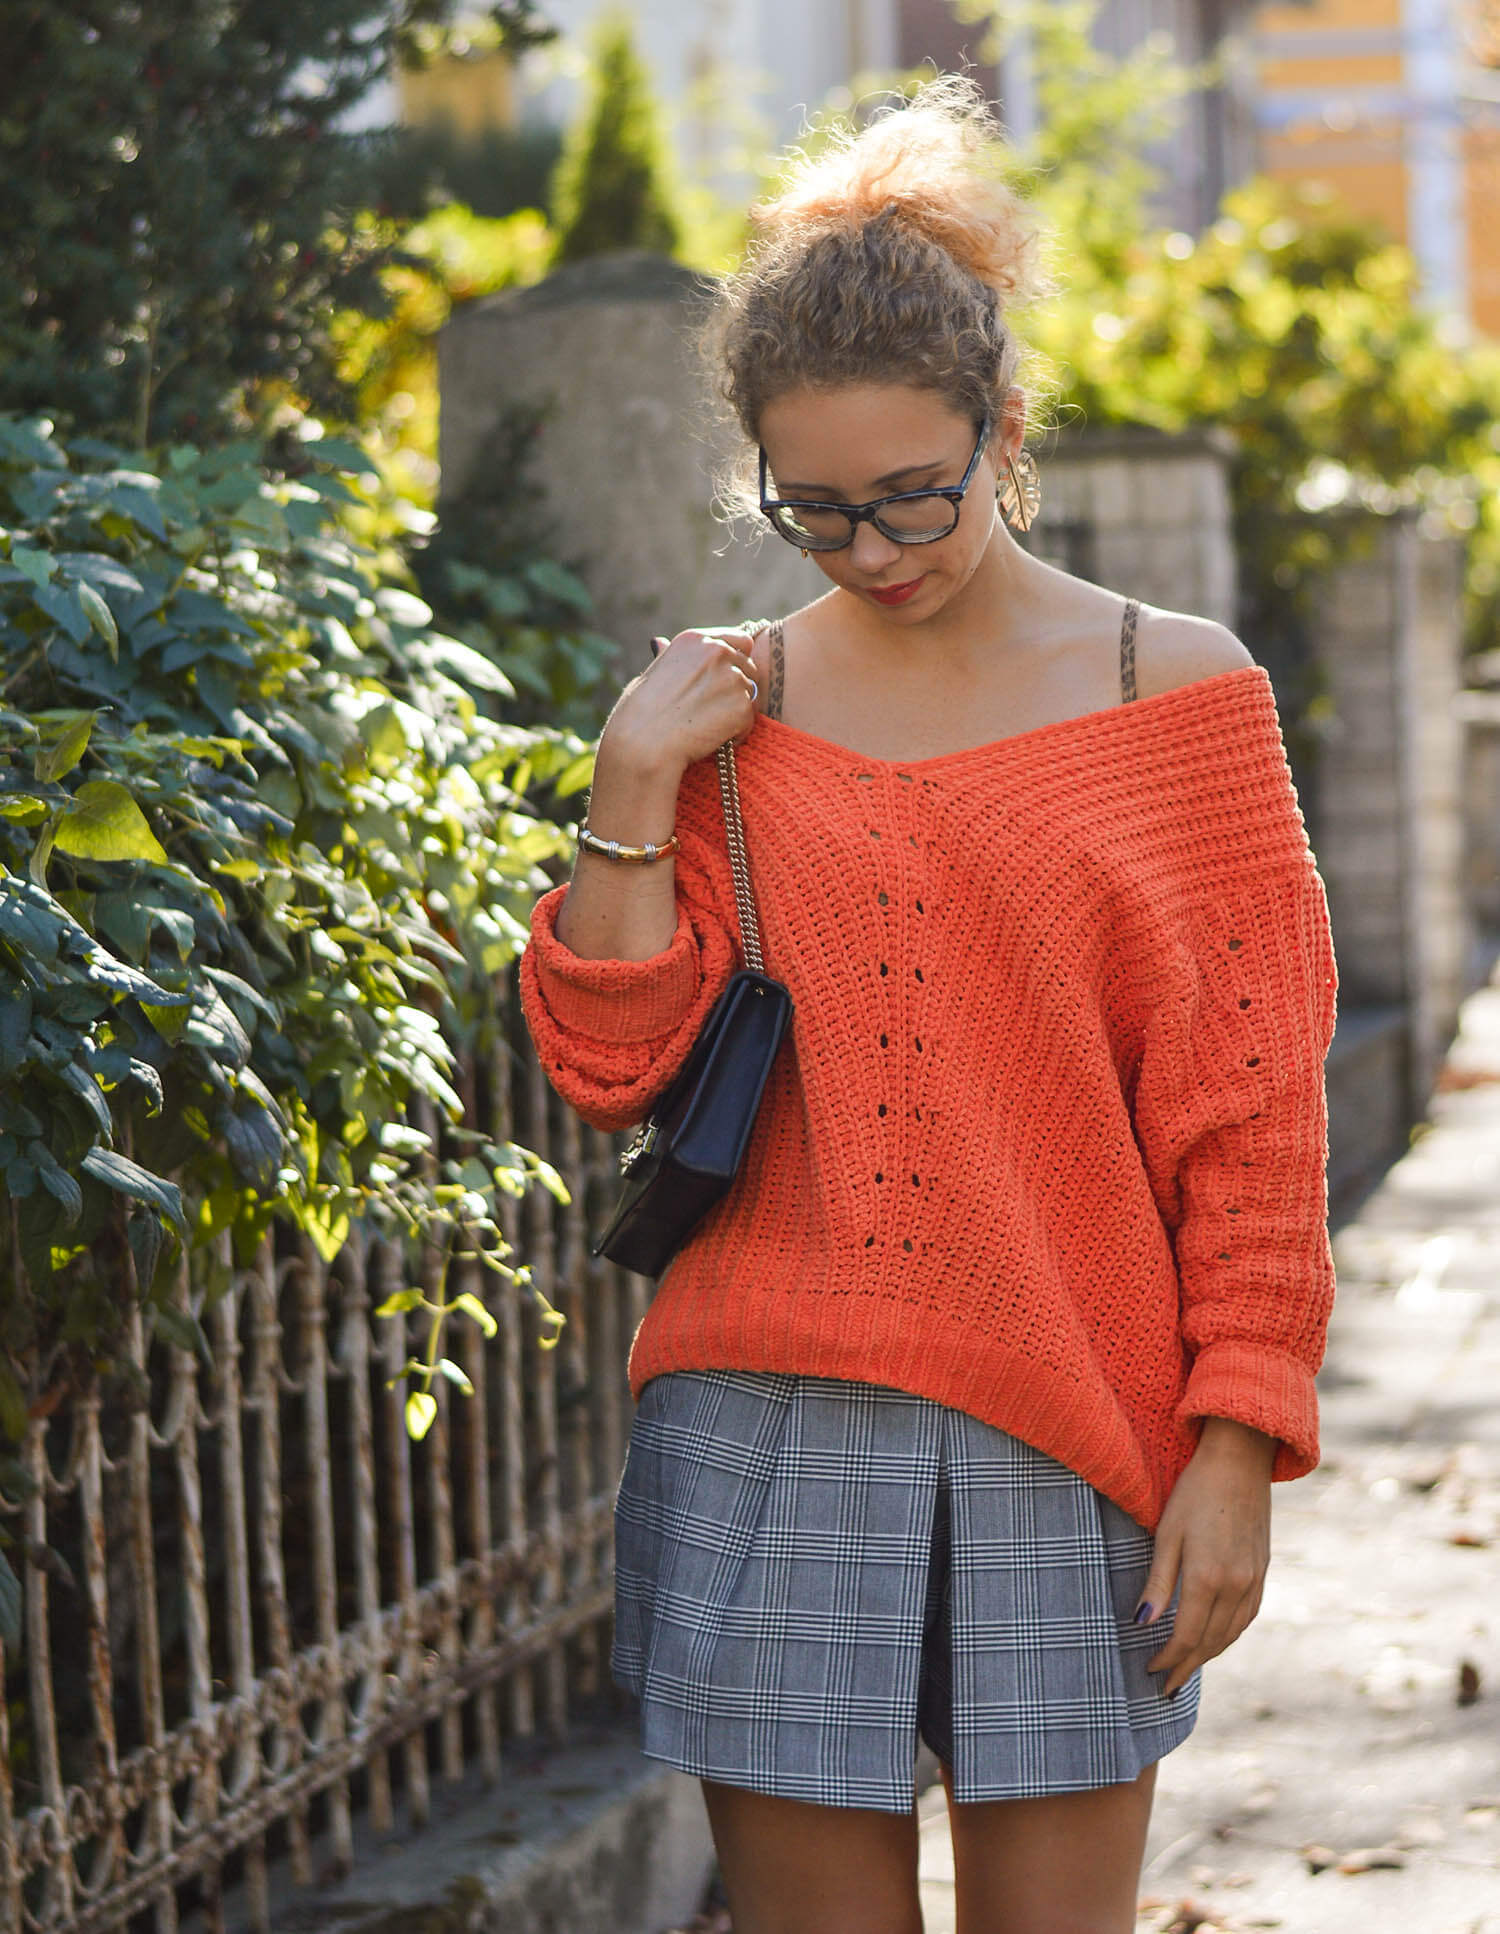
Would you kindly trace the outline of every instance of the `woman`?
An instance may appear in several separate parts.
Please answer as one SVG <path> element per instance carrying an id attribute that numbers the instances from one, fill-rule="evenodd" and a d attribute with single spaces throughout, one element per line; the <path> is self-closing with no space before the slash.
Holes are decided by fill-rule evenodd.
<path id="1" fill-rule="evenodd" d="M 637 1412 L 617 1508 L 616 1678 L 641 1698 L 644 1750 L 701 1777 L 737 1934 L 909 1934 L 920 1927 L 912 1765 L 919 1733 L 937 1752 L 948 1791 L 963 1934 L 1123 1934 L 1131 1928 L 1157 1761 L 1192 1729 L 1202 1668 L 1255 1617 L 1268 1558 L 1269 1486 L 1317 1462 L 1315 1392 L 1334 1277 L 1326 1232 L 1324 1060 L 1337 987 L 1326 914 L 1264 672 L 1220 625 L 1137 605 L 1038 561 L 1014 541 L 1032 495 L 1009 303 L 1033 286 L 1034 229 L 998 173 L 1003 151 L 975 89 L 947 79 L 800 169 L 766 208 L 748 268 L 724 289 L 715 340 L 724 386 L 760 472 L 755 507 L 821 571 L 827 589 L 777 626 L 680 632 L 621 694 L 604 731 L 575 875 L 538 901 L 521 975 L 526 1016 L 551 1080 L 590 1122 L 616 1129 L 641 1119 L 677 1069 L 734 965 L 739 936 L 712 753 L 733 739 L 768 972 L 788 982 L 797 1008 L 736 1186 L 669 1265 L 630 1352 Z"/>

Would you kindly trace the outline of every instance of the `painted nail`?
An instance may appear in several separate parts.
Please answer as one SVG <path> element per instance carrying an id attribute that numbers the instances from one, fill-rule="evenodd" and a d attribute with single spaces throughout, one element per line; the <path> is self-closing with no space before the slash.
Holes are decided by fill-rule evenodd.
<path id="1" fill-rule="evenodd" d="M 1149 1621 L 1155 1608 L 1147 1601 L 1142 1601 L 1134 1615 L 1134 1623 L 1138 1625 Z"/>

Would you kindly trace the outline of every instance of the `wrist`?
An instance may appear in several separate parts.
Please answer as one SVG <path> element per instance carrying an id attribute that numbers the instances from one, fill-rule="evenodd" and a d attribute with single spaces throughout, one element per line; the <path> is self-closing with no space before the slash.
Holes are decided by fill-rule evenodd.
<path id="1" fill-rule="evenodd" d="M 1226 1456 L 1255 1467 L 1263 1467 L 1268 1477 L 1275 1462 L 1280 1440 L 1256 1428 L 1232 1419 L 1207 1415 L 1201 1421 L 1199 1448 L 1214 1457 Z"/>
<path id="2" fill-rule="evenodd" d="M 607 747 L 602 741 L 596 756 L 593 780 L 587 797 L 586 820 L 591 829 L 604 839 L 616 838 L 625 844 L 663 843 L 673 834 L 682 772 L 677 769 L 634 762 L 627 750 Z"/>

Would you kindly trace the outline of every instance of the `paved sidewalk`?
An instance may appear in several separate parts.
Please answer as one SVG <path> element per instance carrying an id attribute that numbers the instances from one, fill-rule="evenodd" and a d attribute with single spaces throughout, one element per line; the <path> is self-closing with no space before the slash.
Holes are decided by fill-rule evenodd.
<path id="1" fill-rule="evenodd" d="M 1230 1651 L 1206 1669 L 1200 1720 L 1190 1741 L 1163 1762 L 1143 1884 L 1139 1929 L 1184 1934 L 1282 1928 L 1289 1934 L 1500 1934 L 1500 966 L 1468 1002 L 1425 1128 L 1334 1241 L 1339 1290 L 1321 1387 L 1324 1463 L 1308 1478 L 1275 1489 L 1274 1556 L 1260 1618 Z M 923 1800 L 923 1898 L 927 1934 L 953 1934 L 952 1865 L 941 1787 Z"/>

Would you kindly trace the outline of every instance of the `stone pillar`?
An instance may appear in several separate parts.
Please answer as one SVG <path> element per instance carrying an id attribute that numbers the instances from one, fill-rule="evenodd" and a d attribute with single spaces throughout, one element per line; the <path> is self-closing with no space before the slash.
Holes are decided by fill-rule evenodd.
<path id="1" fill-rule="evenodd" d="M 482 468 L 497 422 L 508 406 L 546 406 L 529 473 L 539 491 L 541 519 L 559 559 L 577 566 L 595 598 L 597 627 L 619 643 L 621 682 L 648 662 L 650 635 L 782 614 L 801 606 L 826 588 L 814 565 L 768 530 L 757 548 L 730 533 L 710 515 L 712 457 L 691 340 L 703 299 L 702 278 L 664 258 L 632 250 L 568 266 L 531 288 L 503 292 L 461 309 L 442 333 L 439 343 L 441 499 L 455 502 Z"/>
<path id="2" fill-rule="evenodd" d="M 1226 433 L 1207 431 L 1172 437 L 1143 428 L 1095 433 L 1063 433 L 1054 448 L 1037 453 L 1043 486 L 1042 508 L 1033 533 L 1032 549 L 1050 562 L 1150 604 L 1208 617 L 1236 627 L 1237 578 L 1232 534 L 1229 471 L 1234 445 Z"/>
<path id="3" fill-rule="evenodd" d="M 1412 516 L 1367 519 L 1368 550 L 1332 572 L 1317 591 L 1313 639 L 1330 702 L 1319 755 L 1319 867 L 1327 887 L 1340 967 L 1341 1005 L 1400 1003 L 1408 1021 L 1408 1120 L 1422 1114 L 1467 987 L 1473 935 L 1463 890 L 1463 725 L 1461 715 L 1460 546 L 1450 538 L 1426 539 Z"/>
<path id="4" fill-rule="evenodd" d="M 1465 824 L 1465 892 L 1485 953 L 1500 945 L 1500 685 L 1471 688 L 1461 694 L 1460 713 L 1466 729 L 1464 768 Z M 1472 986 L 1485 969 L 1483 951 L 1469 977 Z"/>

